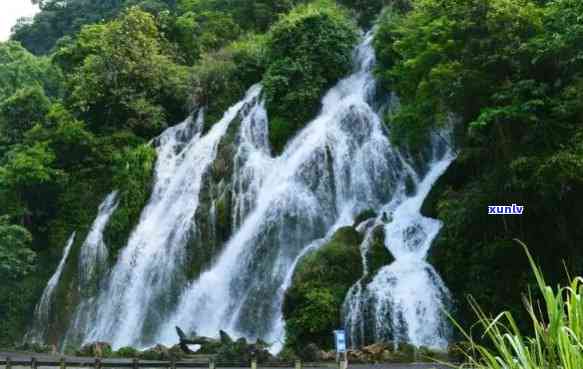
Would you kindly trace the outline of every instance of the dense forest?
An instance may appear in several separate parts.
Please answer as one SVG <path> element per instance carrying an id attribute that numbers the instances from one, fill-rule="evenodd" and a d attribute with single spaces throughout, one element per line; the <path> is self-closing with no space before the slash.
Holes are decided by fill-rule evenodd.
<path id="1" fill-rule="evenodd" d="M 564 282 L 568 275 L 583 275 L 583 162 L 583 18 L 583 0 L 142 0 L 40 0 L 40 14 L 16 24 L 10 41 L 0 44 L 0 280 L 0 346 L 18 345 L 31 321 L 36 303 L 59 260 L 72 228 L 86 233 L 105 194 L 118 188 L 121 202 L 104 234 L 114 260 L 149 198 L 156 152 L 151 143 L 164 129 L 179 122 L 203 106 L 210 125 L 253 84 L 262 81 L 269 118 L 269 138 L 274 154 L 282 151 L 288 141 L 319 111 L 323 93 L 351 70 L 351 53 L 363 30 L 375 27 L 374 46 L 378 60 L 375 71 L 382 93 L 399 95 L 400 109 L 387 111 L 384 121 L 395 144 L 413 151 L 422 149 L 431 133 L 454 118 L 457 158 L 434 187 L 423 207 L 424 214 L 441 220 L 444 225 L 429 257 L 455 298 L 453 316 L 468 327 L 475 319 L 465 296 L 470 295 L 488 312 L 511 310 L 521 326 L 528 321 L 521 296 L 536 282 L 518 239 L 525 243 L 552 284 Z M 337 266 L 358 262 L 359 235 L 348 228 L 300 265 L 285 305 L 288 346 L 310 341 L 329 349 L 328 334 L 341 324 L 341 304 L 360 264 L 347 269 Z M 526 206 L 523 216 L 489 216 L 488 206 L 511 204 Z M 391 258 L 380 251 L 373 258 L 383 265 Z"/>

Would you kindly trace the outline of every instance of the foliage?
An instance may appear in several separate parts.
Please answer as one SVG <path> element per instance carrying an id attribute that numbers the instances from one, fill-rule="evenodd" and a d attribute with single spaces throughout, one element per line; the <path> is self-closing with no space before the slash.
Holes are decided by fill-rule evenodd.
<path id="1" fill-rule="evenodd" d="M 238 38 L 241 33 L 241 29 L 228 14 L 224 14 L 219 12 L 205 11 L 198 13 L 189 11 L 176 18 L 173 33 L 182 49 L 187 63 L 192 64 L 199 59 L 202 54 L 217 50 Z"/>
<path id="2" fill-rule="evenodd" d="M 35 254 L 30 248 L 32 241 L 32 235 L 24 228 L 18 225 L 10 224 L 6 217 L 0 217 L 0 275 L 3 281 L 10 281 L 17 280 L 25 276 L 33 270 L 35 263 Z"/>
<path id="3" fill-rule="evenodd" d="M 525 240 L 542 263 L 544 271 L 554 283 L 562 280 L 563 258 L 573 272 L 583 271 L 580 247 L 582 223 L 577 211 L 583 204 L 581 117 L 581 81 L 580 56 L 583 31 L 578 17 L 583 3 L 578 0 L 539 1 L 475 0 L 466 1 L 418 0 L 408 14 L 391 7 L 382 15 L 374 43 L 379 63 L 376 72 L 384 89 L 396 92 L 401 97 L 401 107 L 386 118 L 396 142 L 417 149 L 422 146 L 429 131 L 436 129 L 453 115 L 459 123 L 456 127 L 460 155 L 430 196 L 433 209 L 424 208 L 445 223 L 430 256 L 456 297 L 471 293 L 487 312 L 500 307 L 511 310 L 520 325 L 528 318 L 521 309 L 521 297 L 509 280 L 528 283 L 528 265 L 515 260 L 518 253 L 511 240 L 516 237 Z M 525 212 L 521 217 L 487 216 L 488 205 L 513 204 L 525 205 Z M 466 304 L 457 303 L 456 317 L 464 323 L 468 322 L 472 313 Z"/>
<path id="4" fill-rule="evenodd" d="M 242 0 L 235 2 L 228 0 L 178 0 L 177 6 L 179 13 L 186 13 L 190 11 L 197 13 L 208 11 L 218 12 L 229 15 L 233 20 L 237 24 L 245 30 L 254 31 L 266 31 L 270 25 L 276 21 L 279 15 L 287 12 L 292 9 L 294 5 L 301 3 L 304 0 Z"/>
<path id="5" fill-rule="evenodd" d="M 156 153 L 153 147 L 146 145 L 142 145 L 133 149 L 125 151 L 114 156 L 113 168 L 114 177 L 112 182 L 114 187 L 118 190 L 119 202 L 118 208 L 109 221 L 104 232 L 104 239 L 110 250 L 109 254 L 112 262 L 114 262 L 120 249 L 127 243 L 131 231 L 137 223 L 142 210 L 148 201 L 151 191 Z"/>
<path id="6" fill-rule="evenodd" d="M 35 270 L 37 258 L 35 252 L 31 249 L 32 235 L 22 226 L 11 223 L 7 217 L 0 215 L 0 277 L 3 281 L 0 287 L 0 327 L 3 333 L 0 337 L 0 345 L 12 344 L 21 338 L 17 328 L 25 324 L 25 317 L 21 309 L 35 297 L 31 288 L 17 288 L 20 287 L 30 287 L 20 282 Z"/>
<path id="7" fill-rule="evenodd" d="M 32 128 L 35 124 L 42 123 L 46 114 L 48 113 L 50 106 L 50 102 L 40 87 L 29 88 L 17 90 L 13 95 L 0 103 L 0 124 L 1 144 L 9 146 L 22 141 L 25 132 Z"/>
<path id="8" fill-rule="evenodd" d="M 189 72 L 186 68 L 175 63 L 170 55 L 166 54 L 155 17 L 136 8 L 130 8 L 120 18 L 113 21 L 105 27 L 91 27 L 82 30 L 80 40 L 67 47 L 74 49 L 62 51 L 62 55 L 69 55 L 68 60 L 76 60 L 80 54 L 82 60 L 69 82 L 71 89 L 69 100 L 71 106 L 82 112 L 82 116 L 89 121 L 94 129 L 111 129 L 130 128 L 139 135 L 150 136 L 157 134 L 165 127 L 167 121 L 178 121 L 185 115 L 188 96 L 187 88 Z"/>
<path id="9" fill-rule="evenodd" d="M 117 14 L 125 0 L 90 1 L 86 0 L 47 0 L 45 1 L 39 1 L 41 10 L 33 19 L 21 19 L 13 30 L 13 39 L 22 43 L 27 49 L 36 54 L 45 54 L 52 50 L 57 41 L 64 36 L 72 34 L 80 30 L 83 25 L 95 23 L 99 22 L 105 19 L 110 19 Z"/>
<path id="10" fill-rule="evenodd" d="M 268 111 L 274 122 L 270 130 L 270 140 L 276 152 L 280 152 L 288 139 L 313 117 L 319 108 L 320 99 L 327 88 L 350 70 L 352 50 L 357 38 L 356 28 L 345 12 L 333 3 L 328 1 L 319 2 L 298 6 L 274 25 L 269 31 L 266 52 L 267 68 L 263 81 Z"/>
<path id="11" fill-rule="evenodd" d="M 410 9 L 411 5 L 411 0 L 338 0 L 338 2 L 352 11 L 362 28 L 367 30 L 377 20 L 378 14 L 382 11 L 384 7 L 391 6 L 402 11 L 406 11 Z"/>
<path id="12" fill-rule="evenodd" d="M 248 36 L 218 51 L 208 54 L 204 54 L 199 62 L 195 65 L 194 70 L 193 94 L 195 106 L 205 106 L 207 117 L 205 121 L 211 124 L 219 120 L 223 112 L 232 104 L 239 100 L 244 93 L 252 84 L 257 83 L 264 70 L 263 62 L 265 50 L 265 42 L 264 37 L 253 35 Z"/>
<path id="13" fill-rule="evenodd" d="M 568 286 L 554 289 L 546 283 L 542 273 L 527 250 L 527 254 L 535 276 L 539 293 L 542 297 L 541 302 L 530 294 L 525 300 L 525 308 L 530 324 L 528 334 L 521 330 L 512 314 L 504 311 L 492 319 L 473 299 L 469 300 L 479 320 L 479 325 L 483 331 L 483 336 L 487 341 L 488 345 L 481 344 L 462 329 L 463 334 L 469 342 L 469 348 L 464 351 L 469 366 L 479 369 L 491 369 L 514 368 L 518 369 L 537 368 L 579 368 L 583 366 L 583 277 L 573 278 Z"/>
<path id="14" fill-rule="evenodd" d="M 341 312 L 343 301 L 348 290 L 362 274 L 362 266 L 359 246 L 362 240 L 361 236 L 354 228 L 346 227 L 338 230 L 329 242 L 313 253 L 308 255 L 300 262 L 295 271 L 292 284 L 286 293 L 283 310 L 286 323 L 286 345 L 294 349 L 297 353 L 301 353 L 301 348 L 311 342 L 325 349 L 331 348 L 332 344 L 331 332 L 339 327 L 341 322 Z"/>
<path id="15" fill-rule="evenodd" d="M 0 191 L 6 191 L 15 194 L 17 203 L 23 206 L 23 212 L 19 214 L 11 214 L 18 216 L 25 225 L 38 224 L 43 224 L 54 215 L 55 207 L 55 199 L 66 177 L 64 172 L 55 167 L 56 156 L 46 143 L 38 143 L 29 147 L 17 147 L 6 154 L 6 162 L 0 169 Z"/>
<path id="16" fill-rule="evenodd" d="M 50 97 L 59 97 L 63 94 L 62 73 L 58 68 L 51 64 L 49 58 L 38 58 L 31 54 L 18 43 L 11 41 L 0 43 L 0 101 L 1 101 L 14 94 L 20 89 L 25 88 L 42 87 L 46 95 Z"/>

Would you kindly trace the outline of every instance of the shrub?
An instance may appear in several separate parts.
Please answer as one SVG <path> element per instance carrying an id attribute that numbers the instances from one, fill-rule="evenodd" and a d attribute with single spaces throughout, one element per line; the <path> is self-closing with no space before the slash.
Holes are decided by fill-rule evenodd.
<path id="1" fill-rule="evenodd" d="M 105 240 L 111 250 L 110 255 L 112 263 L 116 258 L 119 251 L 127 242 L 131 231 L 135 226 L 139 220 L 140 215 L 150 196 L 156 158 L 156 152 L 154 148 L 148 145 L 141 145 L 135 148 L 127 150 L 114 156 L 113 171 L 114 175 L 113 182 L 114 188 L 119 189 L 119 206 L 112 216 L 105 229 L 104 234 Z"/>
<path id="2" fill-rule="evenodd" d="M 222 114 L 227 108 L 240 99 L 248 88 L 253 84 L 259 82 L 264 71 L 263 63 L 265 46 L 265 41 L 264 37 L 250 34 L 242 39 L 232 43 L 228 46 L 213 53 L 204 54 L 199 62 L 194 68 L 194 105 L 207 107 L 205 123 L 212 124 L 219 120 Z"/>
<path id="3" fill-rule="evenodd" d="M 335 82 L 350 71 L 352 50 L 357 38 L 356 28 L 345 11 L 329 1 L 320 1 L 311 4 L 298 6 L 273 26 L 268 35 L 266 55 L 269 62 L 263 81 L 268 109 L 273 122 L 270 128 L 270 139 L 276 152 L 280 152 L 288 139 L 312 118 L 319 108 L 320 99 L 326 90 Z"/>

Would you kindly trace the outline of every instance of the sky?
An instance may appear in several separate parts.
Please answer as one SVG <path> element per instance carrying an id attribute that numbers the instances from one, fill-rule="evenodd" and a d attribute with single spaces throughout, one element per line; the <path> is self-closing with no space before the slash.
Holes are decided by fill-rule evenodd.
<path id="1" fill-rule="evenodd" d="M 32 16 L 38 11 L 38 7 L 32 4 L 30 0 L 0 0 L 0 41 L 6 41 L 9 37 L 11 28 L 15 25 L 18 18 L 25 16 L 26 17 Z"/>

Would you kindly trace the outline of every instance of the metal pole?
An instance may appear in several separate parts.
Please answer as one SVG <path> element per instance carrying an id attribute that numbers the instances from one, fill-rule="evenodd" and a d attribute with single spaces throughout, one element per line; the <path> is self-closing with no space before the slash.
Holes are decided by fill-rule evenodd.
<path id="1" fill-rule="evenodd" d="M 8 355 L 6 358 L 6 369 L 11 369 L 12 365 L 11 364 L 11 359 Z"/>
<path id="2" fill-rule="evenodd" d="M 37 369 L 37 361 L 35 357 L 32 357 L 31 360 L 31 369 Z"/>

